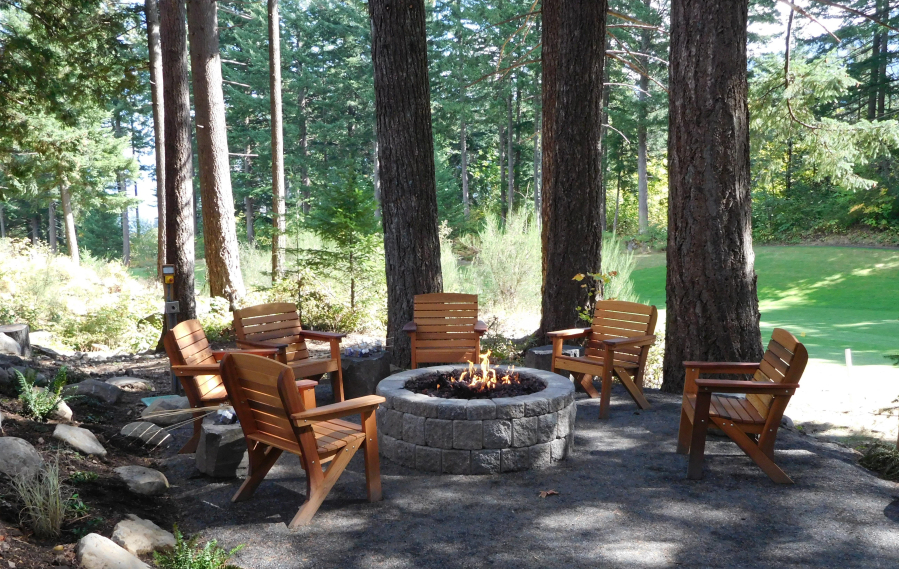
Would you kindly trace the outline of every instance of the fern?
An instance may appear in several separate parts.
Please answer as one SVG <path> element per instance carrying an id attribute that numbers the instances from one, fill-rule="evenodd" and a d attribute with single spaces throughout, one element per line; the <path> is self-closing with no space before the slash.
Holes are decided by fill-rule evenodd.
<path id="1" fill-rule="evenodd" d="M 60 403 L 74 398 L 76 396 L 63 396 L 62 391 L 67 382 L 67 367 L 60 367 L 52 383 L 46 390 L 35 388 L 36 374 L 33 370 L 28 370 L 27 376 L 15 369 L 19 385 L 19 400 L 23 403 L 23 414 L 44 422 L 57 408 Z"/>
<path id="2" fill-rule="evenodd" d="M 220 547 L 216 540 L 211 540 L 199 548 L 198 544 L 199 536 L 196 535 L 186 541 L 176 524 L 174 531 L 176 542 L 174 548 L 169 552 L 154 552 L 154 561 L 159 569 L 239 569 L 238 567 L 227 563 L 232 556 L 244 547 L 241 545 L 229 551 Z"/>

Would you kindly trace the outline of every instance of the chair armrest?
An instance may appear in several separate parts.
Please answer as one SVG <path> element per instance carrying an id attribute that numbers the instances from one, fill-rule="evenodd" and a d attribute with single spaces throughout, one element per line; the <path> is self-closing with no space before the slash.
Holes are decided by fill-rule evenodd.
<path id="1" fill-rule="evenodd" d="M 227 355 L 236 353 L 257 355 L 267 357 L 276 355 L 280 350 L 277 348 L 271 347 L 273 348 L 242 349 L 236 350 L 230 350 L 212 351 L 213 355 L 217 362 L 221 360 Z"/>
<path id="2" fill-rule="evenodd" d="M 411 335 L 411 334 L 416 332 L 417 331 L 417 327 L 416 323 L 413 321 L 404 325 L 403 330 L 406 333 Z"/>
<path id="3" fill-rule="evenodd" d="M 602 343 L 614 349 L 624 347 L 635 347 L 651 345 L 655 342 L 657 336 L 651 335 L 646 335 L 642 336 L 625 338 L 619 338 L 603 340 Z"/>
<path id="4" fill-rule="evenodd" d="M 296 386 L 298 391 L 302 391 L 310 389 L 314 389 L 318 384 L 318 382 L 313 380 L 296 380 Z"/>
<path id="5" fill-rule="evenodd" d="M 475 333 L 482 336 L 487 332 L 488 328 L 486 324 L 482 321 L 478 320 L 475 324 L 474 329 Z"/>
<path id="6" fill-rule="evenodd" d="M 302 337 L 314 340 L 324 341 L 337 340 L 341 340 L 348 335 L 346 334 L 333 332 L 311 331 L 305 330 L 299 333 Z"/>
<path id="7" fill-rule="evenodd" d="M 370 395 L 320 407 L 291 415 L 291 419 L 301 426 L 309 423 L 320 422 L 349 415 L 362 413 L 376 408 L 382 403 L 386 401 L 385 397 L 374 395 Z"/>
<path id="8" fill-rule="evenodd" d="M 799 384 L 793 383 L 777 383 L 762 381 L 739 381 L 708 379 L 697 379 L 695 382 L 699 392 L 734 393 L 759 394 L 768 394 L 775 395 L 792 394 L 799 386 Z"/>
<path id="9" fill-rule="evenodd" d="M 591 328 L 575 328 L 571 329 L 548 332 L 547 335 L 548 338 L 577 338 L 586 336 L 591 334 L 592 330 Z"/>
<path id="10" fill-rule="evenodd" d="M 685 368 L 697 368 L 701 374 L 717 373 L 726 374 L 745 374 L 754 373 L 759 367 L 759 363 L 725 362 L 707 362 L 683 361 Z"/>
<path id="11" fill-rule="evenodd" d="M 204 365 L 196 365 L 192 366 L 186 365 L 178 365 L 172 366 L 172 371 L 176 377 L 191 377 L 199 375 L 220 375 L 221 369 L 218 364 L 206 364 Z"/>
<path id="12" fill-rule="evenodd" d="M 245 346 L 254 349 L 270 349 L 283 350 L 287 348 L 288 344 L 271 342 L 266 342 L 246 340 L 237 340 L 236 344 L 239 348 Z"/>

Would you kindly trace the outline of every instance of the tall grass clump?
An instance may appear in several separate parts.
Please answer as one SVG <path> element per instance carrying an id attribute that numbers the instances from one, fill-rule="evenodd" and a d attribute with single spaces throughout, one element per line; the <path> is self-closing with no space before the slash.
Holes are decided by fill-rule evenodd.
<path id="1" fill-rule="evenodd" d="M 58 459 L 45 464 L 37 474 L 29 477 L 20 475 L 12 480 L 12 487 L 17 498 L 22 507 L 20 515 L 22 524 L 32 529 L 38 538 L 47 539 L 57 537 L 61 534 L 61 528 L 69 508 L 70 497 L 66 496 L 60 477 Z"/>

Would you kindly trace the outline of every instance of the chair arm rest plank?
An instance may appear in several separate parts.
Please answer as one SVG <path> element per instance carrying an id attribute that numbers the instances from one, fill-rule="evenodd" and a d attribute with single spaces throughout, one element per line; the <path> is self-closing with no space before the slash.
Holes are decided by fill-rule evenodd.
<path id="1" fill-rule="evenodd" d="M 212 351 L 213 355 L 217 361 L 219 361 L 229 354 L 237 353 L 250 354 L 266 357 L 275 355 L 279 352 L 278 348 L 271 347 L 269 348 L 241 349 L 235 350 L 230 350 Z"/>
<path id="2" fill-rule="evenodd" d="M 712 373 L 735 374 L 747 374 L 754 373 L 759 367 L 759 363 L 729 362 L 708 362 L 684 361 L 684 368 L 693 368 L 698 369 L 700 373 L 705 374 Z"/>
<path id="3" fill-rule="evenodd" d="M 219 375 L 221 370 L 219 364 L 207 364 L 203 365 L 176 365 L 172 366 L 173 373 L 178 377 L 190 377 L 198 375 Z"/>
<path id="4" fill-rule="evenodd" d="M 237 340 L 236 344 L 239 347 L 246 346 L 252 349 L 269 349 L 273 348 L 280 351 L 287 348 L 288 344 L 283 343 L 267 342 L 248 340 Z"/>
<path id="5" fill-rule="evenodd" d="M 324 406 L 291 415 L 291 419 L 300 424 L 325 421 L 331 419 L 359 413 L 376 408 L 387 400 L 383 396 L 370 395 Z"/>
<path id="6" fill-rule="evenodd" d="M 318 385 L 318 381 L 310 380 L 303 379 L 305 380 L 296 380 L 296 386 L 299 391 L 307 390 L 309 389 L 313 389 Z"/>
<path id="7" fill-rule="evenodd" d="M 657 336 L 651 335 L 645 335 L 641 336 L 626 338 L 618 338 L 602 340 L 602 343 L 613 348 L 630 347 L 636 347 L 654 344 Z"/>
<path id="8" fill-rule="evenodd" d="M 303 330 L 300 334 L 302 337 L 313 340 L 326 341 L 337 340 L 341 340 L 348 334 L 334 332 L 312 331 Z"/>
<path id="9" fill-rule="evenodd" d="M 577 338 L 587 336 L 591 334 L 592 330 L 591 328 L 573 328 L 575 329 L 570 329 L 548 332 L 546 337 L 555 339 L 558 338 Z"/>
<path id="10" fill-rule="evenodd" d="M 761 381 L 740 381 L 705 379 L 696 379 L 695 382 L 697 387 L 700 392 L 733 393 L 743 393 L 766 394 L 776 395 L 781 394 L 792 394 L 800 385 L 796 383 L 777 383 Z"/>

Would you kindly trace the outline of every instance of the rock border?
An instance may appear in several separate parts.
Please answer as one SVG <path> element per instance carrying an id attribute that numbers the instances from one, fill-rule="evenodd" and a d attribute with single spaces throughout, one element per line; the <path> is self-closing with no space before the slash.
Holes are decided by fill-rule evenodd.
<path id="1" fill-rule="evenodd" d="M 464 365 L 426 367 L 400 372 L 380 381 L 376 392 L 387 400 L 377 411 L 378 435 L 381 456 L 404 466 L 427 472 L 446 474 L 490 474 L 528 470 L 547 467 L 566 458 L 571 447 L 575 420 L 574 387 L 570 379 L 551 372 L 530 368 L 515 368 L 546 381 L 547 388 L 537 393 L 510 398 L 459 400 L 434 398 L 407 390 L 404 386 L 409 379 L 426 373 L 447 372 L 468 367 Z M 508 366 L 496 366 L 504 372 Z"/>

